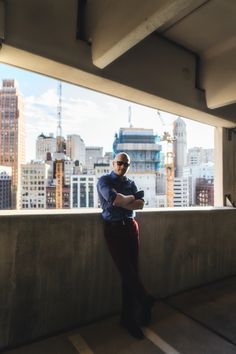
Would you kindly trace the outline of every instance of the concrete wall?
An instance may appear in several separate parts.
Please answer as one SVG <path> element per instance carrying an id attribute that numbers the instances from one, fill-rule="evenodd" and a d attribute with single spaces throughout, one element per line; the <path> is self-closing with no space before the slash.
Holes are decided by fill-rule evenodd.
<path id="1" fill-rule="evenodd" d="M 222 180 L 223 187 L 223 191 L 224 195 L 229 194 L 230 194 L 232 200 L 236 205 L 236 148 L 236 130 L 230 131 L 226 129 L 223 129 L 222 140 L 222 151 L 223 157 L 222 161 L 223 165 L 222 167 L 223 171 L 223 182 Z"/>
<path id="2" fill-rule="evenodd" d="M 90 322 L 118 311 L 120 306 L 120 288 L 119 277 L 108 252 L 103 237 L 102 221 L 98 212 L 87 214 L 15 215 L 0 215 L 0 244 L 0 349 L 12 346 Z M 165 296 L 228 276 L 236 274 L 236 234 L 236 218 L 234 209 L 226 209 L 198 210 L 186 211 L 144 211 L 137 214 L 141 232 L 141 272 L 146 286 L 155 295 Z"/>

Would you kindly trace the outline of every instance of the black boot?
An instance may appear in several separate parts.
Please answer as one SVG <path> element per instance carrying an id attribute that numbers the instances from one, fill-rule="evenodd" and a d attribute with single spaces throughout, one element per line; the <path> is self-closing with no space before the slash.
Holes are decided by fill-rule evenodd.
<path id="1" fill-rule="evenodd" d="M 121 320 L 120 324 L 128 331 L 130 335 L 137 339 L 143 339 L 144 337 L 144 335 L 141 329 L 138 325 L 134 320 L 131 320 L 127 321 Z"/>
<path id="2" fill-rule="evenodd" d="M 156 300 L 157 300 L 156 298 L 150 295 L 148 295 L 146 302 L 144 306 L 141 311 L 138 322 L 141 326 L 146 326 L 150 324 L 151 320 L 151 312 Z"/>

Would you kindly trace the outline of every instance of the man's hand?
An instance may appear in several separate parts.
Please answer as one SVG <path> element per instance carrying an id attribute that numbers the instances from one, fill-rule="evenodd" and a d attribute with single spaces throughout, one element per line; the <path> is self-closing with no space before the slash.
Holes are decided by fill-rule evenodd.
<path id="1" fill-rule="evenodd" d="M 120 207 L 130 210 L 134 210 L 143 209 L 144 203 L 145 202 L 141 199 L 135 199 L 134 195 L 130 195 L 126 196 L 120 193 L 117 193 L 117 195 L 113 203 L 113 206 Z"/>
<path id="2" fill-rule="evenodd" d="M 126 196 L 120 193 L 117 193 L 117 195 L 114 201 L 113 202 L 113 206 L 119 207 L 123 207 L 124 208 L 128 205 L 134 201 L 135 201 L 135 197 L 132 195 L 130 195 Z"/>
<path id="3" fill-rule="evenodd" d="M 124 207 L 125 208 L 129 210 L 134 210 L 143 209 L 144 205 L 144 201 L 142 199 L 138 199 L 136 200 L 135 200 L 129 204 Z"/>

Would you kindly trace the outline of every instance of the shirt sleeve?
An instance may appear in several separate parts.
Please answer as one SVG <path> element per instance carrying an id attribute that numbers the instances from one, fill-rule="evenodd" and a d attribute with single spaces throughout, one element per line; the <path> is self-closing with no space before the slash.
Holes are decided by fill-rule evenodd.
<path id="1" fill-rule="evenodd" d="M 108 179 L 104 177 L 101 177 L 98 182 L 97 187 L 98 191 L 104 200 L 105 200 L 110 203 L 113 203 L 117 195 L 117 193 L 111 186 Z"/>
<path id="2" fill-rule="evenodd" d="M 132 194 L 134 194 L 138 191 L 138 187 L 136 185 L 134 181 L 133 182 L 132 180 L 131 185 Z"/>
<path id="3" fill-rule="evenodd" d="M 135 200 L 136 199 L 139 199 L 144 201 L 144 197 L 140 197 L 136 198 L 136 196 L 135 195 L 139 190 L 137 186 L 133 180 L 131 186 L 132 190 L 132 194 L 135 196 Z"/>

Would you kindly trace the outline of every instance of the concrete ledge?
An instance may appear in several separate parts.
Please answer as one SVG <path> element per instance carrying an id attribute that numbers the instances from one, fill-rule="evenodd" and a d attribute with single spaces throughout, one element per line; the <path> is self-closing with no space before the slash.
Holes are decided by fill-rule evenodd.
<path id="1" fill-rule="evenodd" d="M 11 215 L 0 213 L 0 288 L 0 349 L 28 342 L 40 337 L 45 336 L 93 321 L 118 311 L 120 306 L 120 290 L 119 277 L 108 252 L 103 237 L 103 228 L 99 209 L 95 212 L 86 210 L 82 213 L 62 212 L 50 214 L 24 215 Z M 141 249 L 140 266 L 145 285 L 155 295 L 166 296 L 219 279 L 236 274 L 236 224 L 235 209 L 212 209 L 177 210 L 154 211 L 148 210 L 137 213 L 141 234 Z"/>

